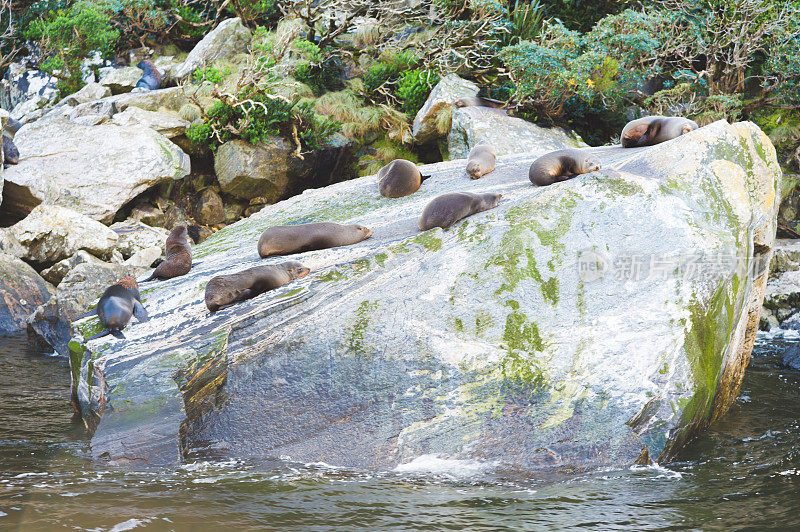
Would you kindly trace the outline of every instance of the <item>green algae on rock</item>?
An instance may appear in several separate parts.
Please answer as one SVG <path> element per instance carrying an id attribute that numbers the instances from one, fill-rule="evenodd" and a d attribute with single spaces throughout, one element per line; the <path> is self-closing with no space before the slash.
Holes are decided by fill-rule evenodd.
<path id="1" fill-rule="evenodd" d="M 736 396 L 753 345 L 775 231 L 781 176 L 774 151 L 763 133 L 752 124 L 718 122 L 652 148 L 591 148 L 603 160 L 603 170 L 542 189 L 529 184 L 526 172 L 535 155 L 500 156 L 495 172 L 476 182 L 465 178 L 463 160 L 425 166 L 432 177 L 419 192 L 400 201 L 380 200 L 374 175 L 309 191 L 266 208 L 214 235 L 194 249 L 203 262 L 185 276 L 158 284 L 147 297 L 151 321 L 126 330 L 127 340 L 88 341 L 85 355 L 73 358 L 76 392 L 86 417 L 100 416 L 91 448 L 97 456 L 167 462 L 186 456 L 280 457 L 366 469 L 390 469 L 425 454 L 483 460 L 502 468 L 527 469 L 621 467 L 649 459 L 667 460 L 713 419 L 723 414 Z M 354 246 L 307 252 L 291 257 L 312 268 L 312 275 L 213 315 L 206 314 L 199 288 L 216 274 L 286 259 L 259 260 L 254 242 L 267 226 L 290 222 L 324 221 L 335 213 L 335 222 L 365 224 L 375 236 Z M 416 222 L 423 207 L 435 195 L 460 190 L 503 193 L 499 207 L 470 217 L 450 229 L 418 232 Z"/>

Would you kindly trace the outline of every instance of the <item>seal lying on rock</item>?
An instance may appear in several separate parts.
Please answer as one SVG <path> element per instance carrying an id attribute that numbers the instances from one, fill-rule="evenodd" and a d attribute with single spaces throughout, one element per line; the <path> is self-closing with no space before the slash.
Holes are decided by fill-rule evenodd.
<path id="1" fill-rule="evenodd" d="M 466 173 L 472 179 L 478 179 L 484 175 L 493 171 L 496 163 L 496 151 L 493 146 L 486 141 L 480 141 L 475 147 L 471 149 L 468 155 L 466 167 Z"/>
<path id="2" fill-rule="evenodd" d="M 3 129 L 2 139 L 2 143 L 4 159 L 4 168 L 6 168 L 10 165 L 16 165 L 19 161 L 19 152 L 13 140 L 16 133 L 23 125 L 20 121 L 9 117 Z"/>
<path id="3" fill-rule="evenodd" d="M 263 232 L 258 242 L 258 252 L 261 258 L 278 255 L 286 255 L 355 244 L 371 237 L 373 233 L 371 229 L 358 225 L 344 225 L 324 222 L 316 223 L 278 226 L 272 227 Z"/>
<path id="4" fill-rule="evenodd" d="M 380 169 L 377 175 L 379 182 L 378 186 L 380 194 L 385 197 L 392 198 L 398 198 L 407 196 L 417 191 L 424 180 L 430 177 L 430 175 L 422 175 L 418 168 L 413 162 L 402 159 L 396 159 L 391 162 Z"/>
<path id="5" fill-rule="evenodd" d="M 419 220 L 419 228 L 423 231 L 436 227 L 447 228 L 462 219 L 476 213 L 491 209 L 497 206 L 503 194 L 495 193 L 478 194 L 465 192 L 458 192 L 441 195 L 435 198 L 426 205 Z"/>
<path id="6" fill-rule="evenodd" d="M 257 296 L 286 284 L 293 280 L 306 276 L 310 272 L 309 268 L 296 261 L 290 261 L 279 264 L 254 267 L 234 274 L 217 276 L 211 279 L 206 286 L 205 297 L 205 304 L 212 313 L 225 307 Z"/>
<path id="7" fill-rule="evenodd" d="M 529 170 L 529 179 L 534 185 L 544 186 L 569 179 L 579 175 L 599 170 L 601 166 L 599 159 L 588 152 L 578 149 L 564 149 L 548 153 L 540 157 L 533 162 Z"/>
<path id="8" fill-rule="evenodd" d="M 698 124 L 691 120 L 680 117 L 648 116 L 627 123 L 621 134 L 621 144 L 623 148 L 651 146 L 676 138 L 698 128 Z"/>
<path id="9" fill-rule="evenodd" d="M 473 106 L 488 107 L 498 109 L 503 109 L 504 105 L 503 102 L 487 98 L 474 96 L 460 98 L 454 102 L 455 107 L 460 108 Z"/>
<path id="10" fill-rule="evenodd" d="M 190 245 L 188 241 L 189 231 L 189 225 L 185 222 L 183 222 L 173 228 L 166 240 L 166 245 L 165 249 L 166 259 L 161 264 L 157 266 L 151 276 L 142 282 L 146 282 L 155 279 L 169 279 L 187 274 L 190 270 L 192 266 L 192 257 Z"/>
<path id="11" fill-rule="evenodd" d="M 87 341 L 110 334 L 121 339 L 125 338 L 121 331 L 128 324 L 133 314 L 139 322 L 144 322 L 149 319 L 147 311 L 140 301 L 140 296 L 136 280 L 130 276 L 125 276 L 115 284 L 106 289 L 100 298 L 96 309 L 86 315 L 97 314 L 101 322 L 105 326 L 105 330 L 87 339 Z"/>
<path id="12" fill-rule="evenodd" d="M 143 75 L 136 84 L 135 88 L 151 90 L 156 90 L 160 88 L 163 80 L 159 71 L 152 61 L 148 60 L 142 60 L 137 65 L 137 67 L 143 70 Z"/>

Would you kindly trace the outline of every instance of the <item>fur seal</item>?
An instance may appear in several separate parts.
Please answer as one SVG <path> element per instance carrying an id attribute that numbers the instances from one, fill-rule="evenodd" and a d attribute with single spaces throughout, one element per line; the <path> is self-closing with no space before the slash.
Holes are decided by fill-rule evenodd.
<path id="1" fill-rule="evenodd" d="M 150 90 L 156 90 L 160 88 L 163 80 L 159 71 L 152 61 L 148 60 L 141 60 L 136 66 L 143 70 L 143 75 L 136 84 L 134 88 L 142 88 Z"/>
<path id="2" fill-rule="evenodd" d="M 310 272 L 309 268 L 296 261 L 289 261 L 275 265 L 256 266 L 237 273 L 214 277 L 207 284 L 205 294 L 205 303 L 210 312 L 215 312 L 222 308 L 257 296 L 286 284 L 293 280 L 306 276 Z"/>
<path id="3" fill-rule="evenodd" d="M 540 157 L 533 162 L 529 170 L 529 178 L 532 183 L 539 186 L 544 186 L 573 178 L 579 175 L 595 171 L 601 168 L 600 160 L 592 154 L 579 149 L 564 149 L 548 153 Z"/>
<path id="4" fill-rule="evenodd" d="M 468 155 L 466 167 L 466 174 L 472 179 L 478 179 L 484 175 L 493 171 L 496 163 L 496 151 L 494 147 L 486 141 L 480 141 L 475 147 L 471 149 Z"/>
<path id="5" fill-rule="evenodd" d="M 430 175 L 422 175 L 417 166 L 410 161 L 402 159 L 396 159 L 391 162 L 380 169 L 377 174 L 379 191 L 382 196 L 390 198 L 398 198 L 407 196 L 412 194 L 418 190 L 424 180 L 430 177 Z"/>
<path id="6" fill-rule="evenodd" d="M 651 146 L 676 138 L 698 128 L 698 123 L 682 117 L 648 116 L 627 123 L 621 132 L 621 144 L 623 148 Z"/>
<path id="7" fill-rule="evenodd" d="M 105 326 L 105 330 L 88 338 L 87 341 L 110 334 L 121 339 L 125 338 L 121 331 L 126 327 L 133 315 L 140 322 L 144 322 L 149 319 L 147 311 L 140 301 L 140 296 L 136 280 L 130 276 L 125 276 L 115 284 L 107 288 L 100 298 L 96 309 L 86 315 L 97 314 L 101 322 Z"/>
<path id="8" fill-rule="evenodd" d="M 419 228 L 423 231 L 436 227 L 447 228 L 460 220 L 473 214 L 491 209 L 497 206 L 503 194 L 495 193 L 478 194 L 465 192 L 456 192 L 442 195 L 435 198 L 425 206 L 419 220 Z"/>
<path id="9" fill-rule="evenodd" d="M 19 153 L 18 149 L 13 141 L 16 133 L 23 125 L 19 120 L 9 117 L 3 129 L 2 139 L 3 157 L 3 164 L 5 169 L 10 165 L 16 165 L 19 161 Z"/>
<path id="10" fill-rule="evenodd" d="M 160 264 L 156 268 L 150 277 L 142 282 L 150 281 L 154 279 L 169 279 L 187 274 L 190 270 L 192 266 L 192 257 L 190 245 L 188 241 L 189 231 L 189 227 L 186 222 L 182 222 L 173 228 L 166 240 L 165 250 L 166 254 L 166 259 Z"/>
<path id="11" fill-rule="evenodd" d="M 261 258 L 278 255 L 285 255 L 342 246 L 352 245 L 371 237 L 374 231 L 359 225 L 342 225 L 334 223 L 323 222 L 321 223 L 275 226 L 268 229 L 263 232 L 258 242 L 258 252 Z"/>
<path id="12" fill-rule="evenodd" d="M 486 107 L 498 109 L 504 109 L 504 104 L 500 101 L 482 97 L 474 96 L 469 96 L 460 98 L 454 102 L 455 107 L 460 108 L 473 106 Z"/>

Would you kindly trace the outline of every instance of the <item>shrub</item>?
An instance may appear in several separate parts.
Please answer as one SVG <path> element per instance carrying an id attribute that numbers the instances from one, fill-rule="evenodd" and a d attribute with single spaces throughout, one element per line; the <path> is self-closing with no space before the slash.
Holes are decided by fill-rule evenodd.
<path id="1" fill-rule="evenodd" d="M 424 104 L 433 87 L 439 82 L 440 76 L 433 71 L 427 70 L 414 69 L 402 73 L 399 79 L 397 92 L 397 96 L 401 103 L 401 108 L 411 120 Z"/>
<path id="2" fill-rule="evenodd" d="M 411 52 L 389 52 L 382 54 L 378 61 L 369 66 L 363 77 L 365 92 L 369 95 L 374 93 L 388 82 L 394 81 L 399 77 L 400 73 L 414 67 L 417 61 Z"/>
<path id="3" fill-rule="evenodd" d="M 39 41 L 45 59 L 40 63 L 40 68 L 59 79 L 59 88 L 62 96 L 75 92 L 83 86 L 80 69 L 82 61 L 96 51 L 107 57 L 111 54 L 119 37 L 119 32 L 113 29 L 109 13 L 87 0 L 81 0 L 68 9 L 50 12 L 46 17 L 33 22 L 26 31 L 26 38 Z"/>
<path id="4" fill-rule="evenodd" d="M 192 75 L 192 81 L 199 84 L 205 81 L 208 81 L 215 84 L 221 84 L 225 77 L 231 74 L 230 68 L 226 67 L 221 68 L 209 67 L 197 68 Z"/>

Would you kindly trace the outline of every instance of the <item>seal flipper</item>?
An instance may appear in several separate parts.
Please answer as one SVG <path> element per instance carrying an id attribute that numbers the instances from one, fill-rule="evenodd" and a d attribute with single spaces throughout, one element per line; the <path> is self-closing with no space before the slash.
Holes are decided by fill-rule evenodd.
<path id="1" fill-rule="evenodd" d="M 82 319 L 87 317 L 92 316 L 97 314 L 97 310 L 96 308 L 83 314 L 77 317 L 76 320 Z"/>
<path id="2" fill-rule="evenodd" d="M 420 174 L 420 183 L 424 182 L 427 179 L 433 176 L 431 175 L 426 175 Z"/>
<path id="3" fill-rule="evenodd" d="M 115 337 L 119 339 L 126 339 L 122 332 L 119 330 L 114 329 L 116 330 L 109 330 L 108 333 Z"/>
<path id="4" fill-rule="evenodd" d="M 140 301 L 134 300 L 133 314 L 139 322 L 145 322 L 149 320 L 149 316 L 145 308 Z"/>
<path id="5" fill-rule="evenodd" d="M 107 335 L 112 334 L 107 328 L 99 333 L 96 334 L 86 339 L 87 342 Z"/>
<path id="6" fill-rule="evenodd" d="M 147 282 L 156 279 L 157 281 L 157 279 L 156 275 L 155 270 L 152 275 L 150 277 L 138 282 Z"/>

